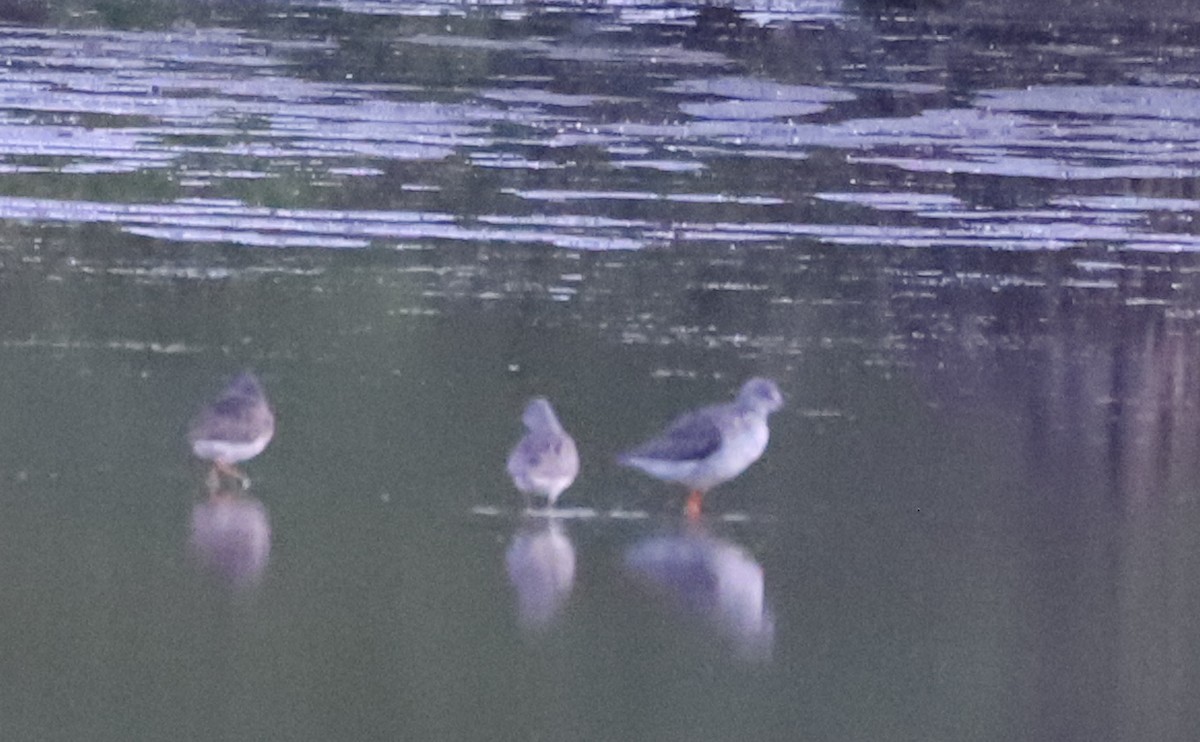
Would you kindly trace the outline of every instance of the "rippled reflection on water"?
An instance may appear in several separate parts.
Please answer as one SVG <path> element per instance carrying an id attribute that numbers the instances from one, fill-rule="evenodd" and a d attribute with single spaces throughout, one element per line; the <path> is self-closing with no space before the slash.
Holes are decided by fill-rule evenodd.
<path id="1" fill-rule="evenodd" d="M 586 250 L 632 249 L 698 243 L 817 241 L 835 245 L 1051 249 L 1102 244 L 1127 249 L 1192 250 L 1190 178 L 1196 174 L 1195 126 L 1200 99 L 1168 73 L 1187 58 L 1178 48 L 1160 65 L 1140 60 L 1137 45 L 1157 40 L 1125 35 L 1112 49 L 1095 45 L 1089 28 L 1036 48 L 1062 74 L 1037 79 L 1015 68 L 1022 43 L 997 34 L 988 46 L 950 36 L 921 46 L 927 27 L 915 18 L 862 19 L 836 4 L 739 4 L 726 13 L 641 6 L 379 4 L 355 4 L 293 20 L 291 36 L 199 28 L 170 32 L 48 31 L 10 27 L 0 37 L 10 67 L 0 84 L 0 112 L 5 122 L 2 218 L 51 223 L 104 223 L 152 239 L 286 247 L 364 247 L 435 241 L 520 243 Z M 362 69 L 351 32 L 320 30 L 344 13 L 368 13 L 379 25 L 371 47 L 396 63 Z M 979 63 L 999 59 L 992 72 L 968 65 L 970 85 L 963 89 L 936 50 Z M 95 184 L 83 198 L 37 198 L 51 179 Z M 768 58 L 764 74 L 748 73 L 748 59 L 761 45 L 792 60 Z M 1086 78 L 1103 64 L 1124 64 L 1127 82 Z M 861 65 L 854 56 L 870 41 L 881 56 Z M 123 186 L 109 196 L 97 179 L 116 177 Z M 494 26 L 475 26 L 472 14 L 486 10 Z M 967 11 L 942 22 L 969 24 Z M 813 43 L 831 57 L 818 65 Z"/>

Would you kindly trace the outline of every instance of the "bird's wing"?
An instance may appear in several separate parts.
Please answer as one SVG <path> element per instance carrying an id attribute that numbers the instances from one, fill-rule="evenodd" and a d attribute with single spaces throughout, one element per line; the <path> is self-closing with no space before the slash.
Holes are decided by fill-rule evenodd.
<path id="1" fill-rule="evenodd" d="M 192 441 L 202 439 L 251 440 L 258 436 L 264 427 L 269 427 L 273 422 L 269 407 L 260 400 L 239 396 L 228 396 L 220 399 L 204 409 L 193 420 L 189 430 L 189 437 Z"/>
<path id="2" fill-rule="evenodd" d="M 716 423 L 710 410 L 705 409 L 683 415 L 675 421 L 660 435 L 623 454 L 621 460 L 644 458 L 672 461 L 696 461 L 705 459 L 716 451 L 721 445 L 722 437 L 720 429 Z"/>
<path id="3" fill-rule="evenodd" d="M 514 475 L 517 467 L 529 469 L 541 469 L 549 473 L 565 473 L 578 464 L 573 441 L 568 436 L 545 433 L 531 433 L 520 442 L 509 458 L 509 472 Z"/>

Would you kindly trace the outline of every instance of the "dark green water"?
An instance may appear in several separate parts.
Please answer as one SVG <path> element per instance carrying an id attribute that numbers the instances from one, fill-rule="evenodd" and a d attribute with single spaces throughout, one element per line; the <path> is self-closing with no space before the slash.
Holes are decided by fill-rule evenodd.
<path id="1" fill-rule="evenodd" d="M 0 86 L 0 595 L 0 734 L 4 739 L 971 740 L 1194 740 L 1200 723 L 1193 699 L 1200 684 L 1200 373 L 1200 264 L 1193 251 L 1196 18 L 1181 10 L 1128 11 L 1094 4 L 1075 14 L 1009 3 L 894 9 L 832 3 L 562 4 L 328 3 L 245 6 L 6 6 Z M 752 375 L 776 378 L 786 398 L 764 459 L 712 494 L 702 523 L 681 522 L 682 492 L 616 466 L 613 456 L 690 406 L 727 399 Z M 245 467 L 254 481 L 240 509 L 210 505 L 184 437 L 188 419 L 231 373 L 248 366 L 262 375 L 279 421 L 271 447 Z M 584 466 L 557 519 L 525 518 L 503 467 L 526 398 L 546 394 L 579 444 Z"/>

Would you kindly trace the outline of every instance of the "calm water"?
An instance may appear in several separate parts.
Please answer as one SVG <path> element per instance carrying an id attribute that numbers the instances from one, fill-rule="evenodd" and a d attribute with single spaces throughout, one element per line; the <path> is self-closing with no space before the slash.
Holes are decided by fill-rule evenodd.
<path id="1" fill-rule="evenodd" d="M 873 2 L 382 2 L 38 4 L 32 0 L 0 4 L 0 311 L 0 737 L 13 740 L 1017 740 L 1196 740 L 1200 730 L 1200 336 L 1198 13 L 1171 4 L 956 2 L 900 8 Z M 787 398 L 763 461 L 710 497 L 705 521 L 684 525 L 681 492 L 616 466 L 612 457 L 689 406 L 727 399 L 749 375 L 775 377 Z M 248 469 L 254 484 L 243 499 L 209 501 L 183 435 L 195 409 L 243 366 L 261 373 L 279 417 L 276 440 Z M 584 468 L 556 518 L 525 514 L 503 467 L 526 398 L 547 394 L 578 441 Z"/>

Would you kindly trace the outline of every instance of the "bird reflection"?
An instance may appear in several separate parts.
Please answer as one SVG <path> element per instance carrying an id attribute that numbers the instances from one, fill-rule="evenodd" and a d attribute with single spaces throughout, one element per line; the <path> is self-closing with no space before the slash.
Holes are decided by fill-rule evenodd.
<path id="1" fill-rule="evenodd" d="M 522 628 L 534 632 L 544 630 L 553 624 L 569 597 L 573 587 L 576 561 L 574 546 L 559 520 L 555 518 L 530 516 L 524 519 L 515 534 L 507 550 L 505 559 L 508 576 L 516 593 L 518 618 Z"/>
<path id="2" fill-rule="evenodd" d="M 693 524 L 681 531 L 649 537 L 633 545 L 625 554 L 625 568 L 653 592 L 663 596 L 675 608 L 709 623 L 732 642 L 739 653 L 751 659 L 768 659 L 771 653 L 774 635 L 774 618 L 766 602 L 762 567 L 744 548 L 730 541 L 713 536 Z"/>
<path id="3" fill-rule="evenodd" d="M 258 499 L 227 490 L 214 492 L 193 507 L 191 519 L 189 544 L 192 554 L 200 568 L 234 589 L 252 587 L 258 583 L 269 560 L 271 532 L 267 510 Z"/>

